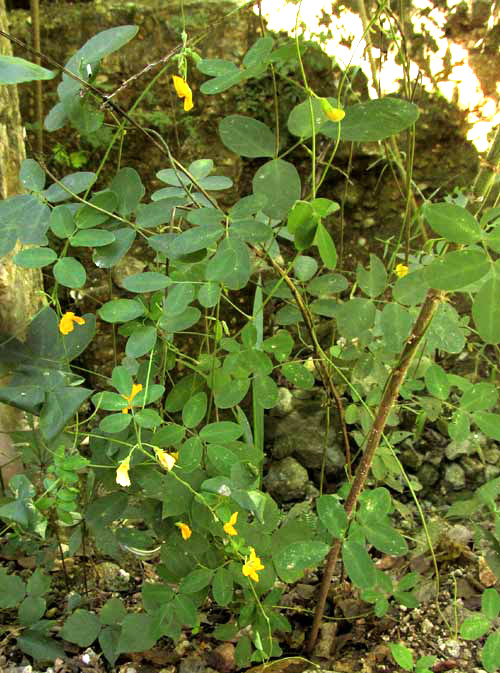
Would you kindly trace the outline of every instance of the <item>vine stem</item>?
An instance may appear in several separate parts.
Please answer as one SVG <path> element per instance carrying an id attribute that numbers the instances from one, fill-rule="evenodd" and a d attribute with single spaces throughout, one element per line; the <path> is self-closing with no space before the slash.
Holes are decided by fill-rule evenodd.
<path id="1" fill-rule="evenodd" d="M 398 396 L 400 388 L 421 342 L 437 308 L 444 298 L 444 292 L 431 289 L 428 293 L 398 362 L 388 379 L 382 400 L 367 439 L 363 456 L 357 468 L 353 482 L 344 506 L 348 519 L 351 519 L 356 503 L 365 485 L 374 456 L 377 449 L 390 412 Z M 328 556 L 320 588 L 320 593 L 317 604 L 310 636 L 307 647 L 309 654 L 313 650 L 317 640 L 324 613 L 325 605 L 333 574 L 340 552 L 342 540 L 337 538 L 333 543 Z"/>

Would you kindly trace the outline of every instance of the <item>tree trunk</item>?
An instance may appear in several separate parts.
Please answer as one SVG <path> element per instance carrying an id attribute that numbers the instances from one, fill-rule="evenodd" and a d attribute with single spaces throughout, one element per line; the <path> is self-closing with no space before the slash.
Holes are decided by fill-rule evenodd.
<path id="1" fill-rule="evenodd" d="M 13 263 L 13 257 L 21 247 L 17 245 L 14 251 L 0 260 L 0 326 L 1 332 L 23 339 L 31 318 L 40 307 L 42 302 L 42 280 L 40 271 L 20 268 Z M 16 86 L 0 86 L 0 197 L 3 199 L 21 192 L 19 173 L 20 164 L 25 156 L 22 125 L 19 110 L 18 95 Z M 22 463 L 8 433 L 25 427 L 23 413 L 9 406 L 0 404 L 0 475 L 4 485 L 13 475 L 22 471 Z M 5 0 L 0 0 L 0 29 L 8 32 L 8 23 Z M 11 45 L 8 40 L 0 37 L 0 54 L 12 55 Z M 0 385 L 5 385 L 8 380 L 2 379 Z"/>

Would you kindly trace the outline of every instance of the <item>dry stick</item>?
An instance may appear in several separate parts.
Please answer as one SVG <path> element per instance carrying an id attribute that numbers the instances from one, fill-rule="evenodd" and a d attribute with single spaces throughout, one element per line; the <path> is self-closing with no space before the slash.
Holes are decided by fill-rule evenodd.
<path id="1" fill-rule="evenodd" d="M 352 477 L 351 464 L 351 454 L 349 437 L 345 420 L 345 416 L 343 404 L 339 393 L 325 364 L 327 357 L 318 341 L 312 319 L 309 311 L 303 301 L 302 296 L 289 276 L 273 258 L 267 257 L 275 270 L 281 277 L 288 286 L 303 317 L 315 351 L 316 357 L 315 365 L 321 377 L 322 383 L 330 398 L 334 398 L 338 412 L 344 441 L 345 453 L 345 459 L 349 481 Z M 255 253 L 261 257 L 265 256 L 263 252 L 253 247 Z"/>
<path id="2" fill-rule="evenodd" d="M 348 496 L 344 507 L 349 520 L 352 516 L 357 500 L 363 489 L 377 448 L 379 444 L 389 414 L 398 396 L 400 388 L 404 380 L 412 361 L 439 304 L 444 298 L 444 292 L 431 289 L 428 293 L 409 337 L 403 350 L 398 364 L 393 370 L 388 380 L 382 400 L 368 437 L 363 456 L 359 464 Z M 341 539 L 337 539 L 332 545 L 327 560 L 320 589 L 320 593 L 316 609 L 309 641 L 307 646 L 308 652 L 312 652 L 316 643 L 324 612 L 327 597 L 331 581 L 341 547 Z"/>

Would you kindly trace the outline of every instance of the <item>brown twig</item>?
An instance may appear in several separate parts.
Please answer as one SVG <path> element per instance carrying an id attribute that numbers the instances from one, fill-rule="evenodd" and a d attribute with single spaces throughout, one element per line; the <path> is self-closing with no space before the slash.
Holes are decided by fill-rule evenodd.
<path id="1" fill-rule="evenodd" d="M 367 437 L 366 446 L 361 460 L 357 468 L 354 480 L 345 503 L 344 508 L 349 519 L 352 517 L 357 500 L 363 489 L 377 448 L 387 421 L 388 416 L 398 396 L 400 388 L 405 378 L 412 361 L 439 304 L 444 298 L 444 292 L 431 289 L 428 293 L 398 362 L 389 377 L 384 393 L 371 429 Z M 308 652 L 312 651 L 316 643 L 334 570 L 339 556 L 342 540 L 338 538 L 333 544 L 327 559 L 322 581 L 308 646 Z"/>

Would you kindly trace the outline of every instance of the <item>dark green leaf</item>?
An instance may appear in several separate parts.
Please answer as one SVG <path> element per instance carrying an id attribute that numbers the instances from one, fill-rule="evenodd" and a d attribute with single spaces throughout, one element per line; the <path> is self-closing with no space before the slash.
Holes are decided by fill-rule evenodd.
<path id="1" fill-rule="evenodd" d="M 12 56 L 2 54 L 0 57 L 0 85 L 8 85 L 37 80 L 48 80 L 55 77 L 56 73 L 24 59 Z"/>
<path id="2" fill-rule="evenodd" d="M 301 183 L 299 175 L 294 165 L 281 159 L 276 159 L 268 162 L 258 169 L 253 179 L 253 190 L 256 195 L 264 195 L 267 199 L 267 203 L 262 209 L 265 214 L 274 219 L 283 219 L 287 216 L 288 212 L 296 200 L 300 198 L 301 187 Z"/>

